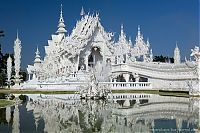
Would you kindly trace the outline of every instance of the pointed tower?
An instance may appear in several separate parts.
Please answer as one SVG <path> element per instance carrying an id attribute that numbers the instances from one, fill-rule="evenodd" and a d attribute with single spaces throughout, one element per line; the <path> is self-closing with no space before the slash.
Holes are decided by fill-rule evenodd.
<path id="1" fill-rule="evenodd" d="M 148 39 L 147 37 L 147 42 L 146 43 L 149 48 L 150 46 L 149 37 Z"/>
<path id="2" fill-rule="evenodd" d="M 137 35 L 138 37 L 141 36 L 140 27 L 140 25 L 138 25 L 138 34 Z"/>
<path id="3" fill-rule="evenodd" d="M 126 43 L 126 35 L 124 34 L 123 25 L 122 23 L 121 25 L 121 31 L 119 37 L 119 42 L 122 43 Z"/>
<path id="4" fill-rule="evenodd" d="M 129 45 L 132 46 L 132 41 L 130 36 L 129 39 Z"/>
<path id="5" fill-rule="evenodd" d="M 10 54 L 7 60 L 7 82 L 9 88 L 10 86 L 11 80 L 12 66 L 12 58 L 10 56 Z"/>
<path id="6" fill-rule="evenodd" d="M 143 37 L 140 30 L 140 25 L 138 25 L 138 30 L 136 38 L 136 42 L 140 42 L 143 41 Z"/>
<path id="7" fill-rule="evenodd" d="M 68 31 L 65 29 L 64 18 L 63 17 L 62 4 L 61 5 L 60 17 L 59 20 L 58 25 L 58 29 L 56 33 L 60 34 L 64 34 Z"/>
<path id="8" fill-rule="evenodd" d="M 150 55 L 150 62 L 153 62 L 153 53 L 151 48 L 150 53 L 149 57 Z"/>
<path id="9" fill-rule="evenodd" d="M 19 84 L 21 81 L 19 73 L 20 71 L 21 57 L 21 51 L 22 45 L 21 47 L 21 42 L 18 36 L 18 30 L 17 32 L 17 37 L 15 41 L 14 42 L 14 61 L 15 67 L 14 65 L 15 71 L 15 81 L 14 79 L 15 84 L 15 88 L 19 89 Z"/>
<path id="10" fill-rule="evenodd" d="M 40 54 L 39 49 L 38 51 L 38 46 L 37 49 L 35 53 L 35 55 L 34 66 L 38 68 L 41 63 Z"/>
<path id="11" fill-rule="evenodd" d="M 180 51 L 176 42 L 176 46 L 174 50 L 174 63 L 176 64 L 180 64 L 181 61 L 180 60 L 181 56 L 180 58 Z"/>
<path id="12" fill-rule="evenodd" d="M 81 18 L 82 16 L 82 19 L 85 14 L 83 6 L 82 6 L 80 14 Z"/>

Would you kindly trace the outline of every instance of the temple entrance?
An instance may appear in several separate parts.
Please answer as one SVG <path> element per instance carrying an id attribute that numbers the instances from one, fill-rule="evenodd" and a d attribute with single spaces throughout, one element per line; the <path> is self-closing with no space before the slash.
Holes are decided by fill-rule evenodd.
<path id="1" fill-rule="evenodd" d="M 103 60 L 103 58 L 101 54 L 100 53 L 100 48 L 96 47 L 94 47 L 91 49 L 91 53 L 88 58 L 88 66 L 90 67 L 94 67 L 98 64 L 101 64 Z"/>

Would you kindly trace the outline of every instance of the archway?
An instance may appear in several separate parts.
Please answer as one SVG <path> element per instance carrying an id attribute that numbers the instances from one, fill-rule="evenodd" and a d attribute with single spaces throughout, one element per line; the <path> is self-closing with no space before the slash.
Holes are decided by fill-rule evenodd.
<path id="1" fill-rule="evenodd" d="M 96 63 L 102 63 L 103 59 L 102 55 L 100 53 L 100 48 L 96 47 L 94 47 L 91 49 L 91 53 L 88 58 L 88 66 L 90 67 L 94 67 L 98 64 Z"/>

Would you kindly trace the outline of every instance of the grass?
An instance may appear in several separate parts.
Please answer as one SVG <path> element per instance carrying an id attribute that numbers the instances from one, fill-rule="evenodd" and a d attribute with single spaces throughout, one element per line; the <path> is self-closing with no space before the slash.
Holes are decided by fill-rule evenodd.
<path id="1" fill-rule="evenodd" d="M 168 96 L 174 96 L 185 97 L 189 97 L 189 92 L 187 91 L 171 91 L 159 90 L 159 95 Z"/>
<path id="2" fill-rule="evenodd" d="M 0 107 L 3 107 L 14 104 L 14 101 L 9 100 L 5 99 L 0 99 Z"/>
<path id="3" fill-rule="evenodd" d="M 153 94 L 157 94 L 165 96 L 173 96 L 188 97 L 190 96 L 188 92 L 189 91 L 171 91 L 155 90 L 112 90 L 112 93 L 142 93 Z M 75 94 L 76 91 L 68 91 L 52 90 L 30 90 L 32 89 L 28 90 L 22 90 L 6 89 L 0 89 L 0 93 L 13 94 Z"/>
<path id="4" fill-rule="evenodd" d="M 0 89 L 0 93 L 5 93 L 20 94 L 73 94 L 76 92 L 74 91 L 62 91 L 48 90 L 19 90 L 5 89 Z"/>

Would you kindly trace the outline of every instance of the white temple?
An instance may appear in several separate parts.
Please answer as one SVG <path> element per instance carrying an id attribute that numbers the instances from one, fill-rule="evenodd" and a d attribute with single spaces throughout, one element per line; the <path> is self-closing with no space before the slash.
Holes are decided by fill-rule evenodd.
<path id="1" fill-rule="evenodd" d="M 54 89 L 77 90 L 78 85 L 87 84 L 90 77 L 90 72 L 94 70 L 99 84 L 109 85 L 111 89 L 155 89 L 168 89 L 189 90 L 190 88 L 189 83 L 196 84 L 198 77 L 194 72 L 195 67 L 187 67 L 190 66 L 195 66 L 196 62 L 192 61 L 181 62 L 180 51 L 177 45 L 174 51 L 174 63 L 169 63 L 153 62 L 153 53 L 148 38 L 146 42 L 141 32 L 140 26 L 138 26 L 138 30 L 134 44 L 130 39 L 128 40 L 125 33 L 123 24 L 121 27 L 121 32 L 118 41 L 114 41 L 113 33 L 109 32 L 106 32 L 100 21 L 99 15 L 97 12 L 95 15 L 85 14 L 83 7 L 80 14 L 81 18 L 77 22 L 71 33 L 67 32 L 64 22 L 62 7 L 62 5 L 60 15 L 57 32 L 51 36 L 51 40 L 48 40 L 48 43 L 45 47 L 45 55 L 44 60 L 40 58 L 38 47 L 36 51 L 34 63 L 33 65 L 28 65 L 27 69 L 29 77 L 28 81 L 22 85 L 22 88 L 47 89 Z"/>

